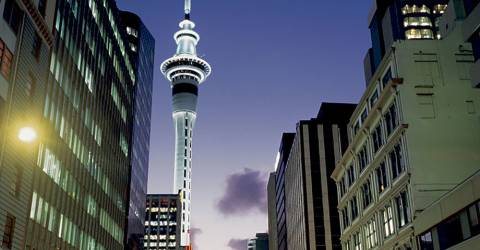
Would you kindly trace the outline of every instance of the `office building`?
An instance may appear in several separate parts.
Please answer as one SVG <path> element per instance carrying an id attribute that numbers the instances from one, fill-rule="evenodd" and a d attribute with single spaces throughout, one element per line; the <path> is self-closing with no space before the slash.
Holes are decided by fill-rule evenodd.
<path id="1" fill-rule="evenodd" d="M 366 83 L 368 83 L 370 79 L 387 53 L 388 53 L 394 42 L 403 40 L 420 39 L 425 39 L 429 40 L 442 38 L 438 31 L 438 26 L 439 18 L 444 12 L 447 6 L 448 0 L 374 0 L 373 5 L 370 11 L 368 20 L 372 44 L 372 48 L 368 50 L 364 63 Z"/>
<path id="2" fill-rule="evenodd" d="M 181 209 L 179 195 L 171 194 L 148 194 L 146 201 L 145 228 L 145 232 L 143 244 L 143 249 L 147 250 L 151 249 L 160 250 L 174 250 L 181 249 L 179 246 L 179 229 L 180 219 Z"/>
<path id="3" fill-rule="evenodd" d="M 129 249 L 141 249 L 141 239 L 143 239 L 145 211 L 145 202 L 147 190 L 148 170 L 150 137 L 153 81 L 153 72 L 155 48 L 155 40 L 141 20 L 136 14 L 129 12 L 121 11 L 121 18 L 124 25 L 129 43 L 129 50 L 134 67 L 136 76 L 136 83 L 133 90 L 135 98 L 133 116 L 132 147 L 131 168 L 129 176 L 130 185 L 129 200 L 129 207 L 126 234 L 126 238 Z"/>
<path id="4" fill-rule="evenodd" d="M 394 42 L 391 49 L 379 65 L 349 122 L 350 144 L 332 176 L 337 182 L 339 211 L 342 231 L 341 241 L 344 249 L 369 249 L 373 248 L 392 249 L 414 249 L 418 247 L 415 236 L 418 230 L 414 225 L 435 202 L 480 169 L 478 155 L 480 148 L 480 132 L 478 128 L 480 95 L 480 90 L 471 87 L 470 69 L 474 60 L 470 44 L 465 42 L 459 19 L 451 19 L 455 22 L 448 26 L 457 28 L 451 29 L 438 40 L 414 40 Z"/>
<path id="5" fill-rule="evenodd" d="M 91 1 L 66 0 L 48 1 L 24 1 L 6 0 L 0 2 L 1 73 L 0 86 L 1 123 L 2 129 L 0 144 L 0 215 L 0 233 L 3 249 L 124 249 L 125 220 L 128 204 L 128 182 L 133 119 L 133 87 L 136 80 L 134 68 L 127 53 L 128 43 L 115 2 L 111 0 Z M 17 133 L 23 127 L 18 138 Z"/>
<path id="6" fill-rule="evenodd" d="M 276 250 L 278 247 L 277 223 L 276 210 L 276 193 L 275 189 L 276 185 L 276 172 L 270 173 L 267 185 L 267 192 L 268 214 L 268 241 L 270 250 Z"/>
<path id="7" fill-rule="evenodd" d="M 287 248 L 291 250 L 302 249 L 340 249 L 340 233 L 338 213 L 336 211 L 336 189 L 335 182 L 329 177 L 335 168 L 335 164 L 348 146 L 347 123 L 355 107 L 353 104 L 323 103 L 316 118 L 298 122 L 295 136 L 286 165 L 285 176 L 285 206 L 287 233 Z"/>
<path id="8" fill-rule="evenodd" d="M 271 246 L 274 249 L 283 250 L 287 250 L 287 230 L 286 219 L 285 196 L 285 174 L 286 166 L 289 154 L 295 137 L 295 133 L 283 133 L 278 153 L 277 153 L 275 165 L 275 199 L 276 215 L 270 215 L 270 209 L 269 212 L 269 224 L 271 223 L 270 218 L 276 217 L 276 232 L 273 227 L 269 228 L 269 234 L 276 234 L 277 245 Z M 268 208 L 273 207 L 269 198 L 268 203 L 269 201 Z M 268 194 L 270 197 L 273 190 L 269 189 Z"/>
<path id="9" fill-rule="evenodd" d="M 200 38 L 199 34 L 194 31 L 195 23 L 190 20 L 191 14 L 191 0 L 185 0 L 184 11 L 184 20 L 179 23 L 180 30 L 174 34 L 174 38 L 177 44 L 177 50 L 174 56 L 168 59 L 161 64 L 161 71 L 170 82 L 172 90 L 173 114 L 172 112 L 175 130 L 175 157 L 173 194 L 179 193 L 183 212 L 181 219 L 181 246 L 190 247 L 191 202 L 192 158 L 192 136 L 197 114 L 197 105 L 198 89 L 201 83 L 205 81 L 211 73 L 211 67 L 205 60 L 197 56 L 196 47 Z"/>
<path id="10" fill-rule="evenodd" d="M 247 245 L 247 250 L 268 250 L 269 248 L 269 235 L 266 233 L 257 233 L 255 238 L 251 239 L 248 240 Z"/>

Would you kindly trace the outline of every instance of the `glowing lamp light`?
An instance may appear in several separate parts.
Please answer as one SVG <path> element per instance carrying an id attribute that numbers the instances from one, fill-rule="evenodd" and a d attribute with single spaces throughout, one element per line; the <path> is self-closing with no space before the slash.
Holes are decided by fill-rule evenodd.
<path id="1" fill-rule="evenodd" d="M 29 143 L 34 141 L 37 137 L 37 133 L 36 133 L 35 129 L 34 129 L 30 127 L 24 127 L 20 129 L 18 135 L 18 139 L 23 142 Z"/>

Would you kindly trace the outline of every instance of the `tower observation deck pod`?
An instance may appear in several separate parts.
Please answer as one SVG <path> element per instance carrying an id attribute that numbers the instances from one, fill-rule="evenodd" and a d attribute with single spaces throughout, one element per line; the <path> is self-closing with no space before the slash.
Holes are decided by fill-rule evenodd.
<path id="1" fill-rule="evenodd" d="M 191 0 L 185 0 L 185 7 L 184 11 L 185 17 L 179 24 L 180 30 L 174 34 L 174 39 L 177 45 L 176 53 L 170 58 L 166 60 L 161 64 L 160 69 L 163 75 L 170 81 L 172 90 L 173 112 L 172 114 L 175 128 L 175 163 L 173 192 L 179 194 L 182 207 L 181 221 L 181 225 L 178 225 L 180 234 L 180 246 L 186 247 L 190 246 L 191 202 L 192 154 L 192 134 L 196 119 L 196 110 L 198 94 L 198 88 L 208 77 L 211 73 L 211 66 L 204 60 L 198 57 L 196 51 L 196 47 L 200 39 L 199 34 L 194 31 L 195 23 L 190 20 Z"/>

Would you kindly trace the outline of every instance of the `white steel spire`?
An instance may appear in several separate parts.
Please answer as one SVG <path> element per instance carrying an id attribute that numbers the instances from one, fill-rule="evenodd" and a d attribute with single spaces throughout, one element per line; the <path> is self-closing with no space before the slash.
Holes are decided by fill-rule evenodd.
<path id="1" fill-rule="evenodd" d="M 160 67 L 163 74 L 171 83 L 172 92 L 173 110 L 172 114 L 175 128 L 175 144 L 174 181 L 173 192 L 180 194 L 181 210 L 181 223 L 177 226 L 180 233 L 180 246 L 178 249 L 190 247 L 191 204 L 192 156 L 192 141 L 193 129 L 196 121 L 197 109 L 198 88 L 208 77 L 211 72 L 211 67 L 206 61 L 198 57 L 196 51 L 196 47 L 200 39 L 199 34 L 194 31 L 195 23 L 190 20 L 191 4 L 191 0 L 185 0 L 184 12 L 185 18 L 179 24 L 180 30 L 174 34 L 174 39 L 177 45 L 176 53 L 170 58 L 164 61 Z"/>
<path id="2" fill-rule="evenodd" d="M 191 0 L 185 0 L 184 8 L 185 14 L 190 14 L 191 10 Z"/>

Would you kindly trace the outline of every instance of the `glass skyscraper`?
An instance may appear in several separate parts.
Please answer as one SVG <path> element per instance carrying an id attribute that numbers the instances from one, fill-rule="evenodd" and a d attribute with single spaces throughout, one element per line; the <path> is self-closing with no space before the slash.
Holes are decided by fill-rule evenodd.
<path id="1" fill-rule="evenodd" d="M 134 85 L 138 82 L 136 68 L 129 55 L 130 46 L 114 0 L 77 0 L 25 1 L 5 0 L 0 2 L 0 72 L 0 127 L 0 233 L 2 249 L 123 249 L 125 245 L 124 231 L 128 209 L 130 163 L 132 155 L 132 133 L 134 117 Z M 21 143 L 17 137 L 17 130 L 23 126 L 29 126 L 39 135 L 32 143 Z"/>
<path id="2" fill-rule="evenodd" d="M 127 233 L 127 238 L 129 249 L 141 249 L 141 239 L 143 238 L 145 213 L 145 202 L 147 191 L 148 170 L 150 134 L 152 99 L 155 40 L 141 20 L 138 16 L 130 12 L 122 11 L 121 14 L 122 21 L 125 25 L 132 59 L 136 72 L 136 83 L 134 87 L 135 102 L 134 103 L 134 117 L 132 147 L 132 157 L 130 177 L 129 207 Z"/>

